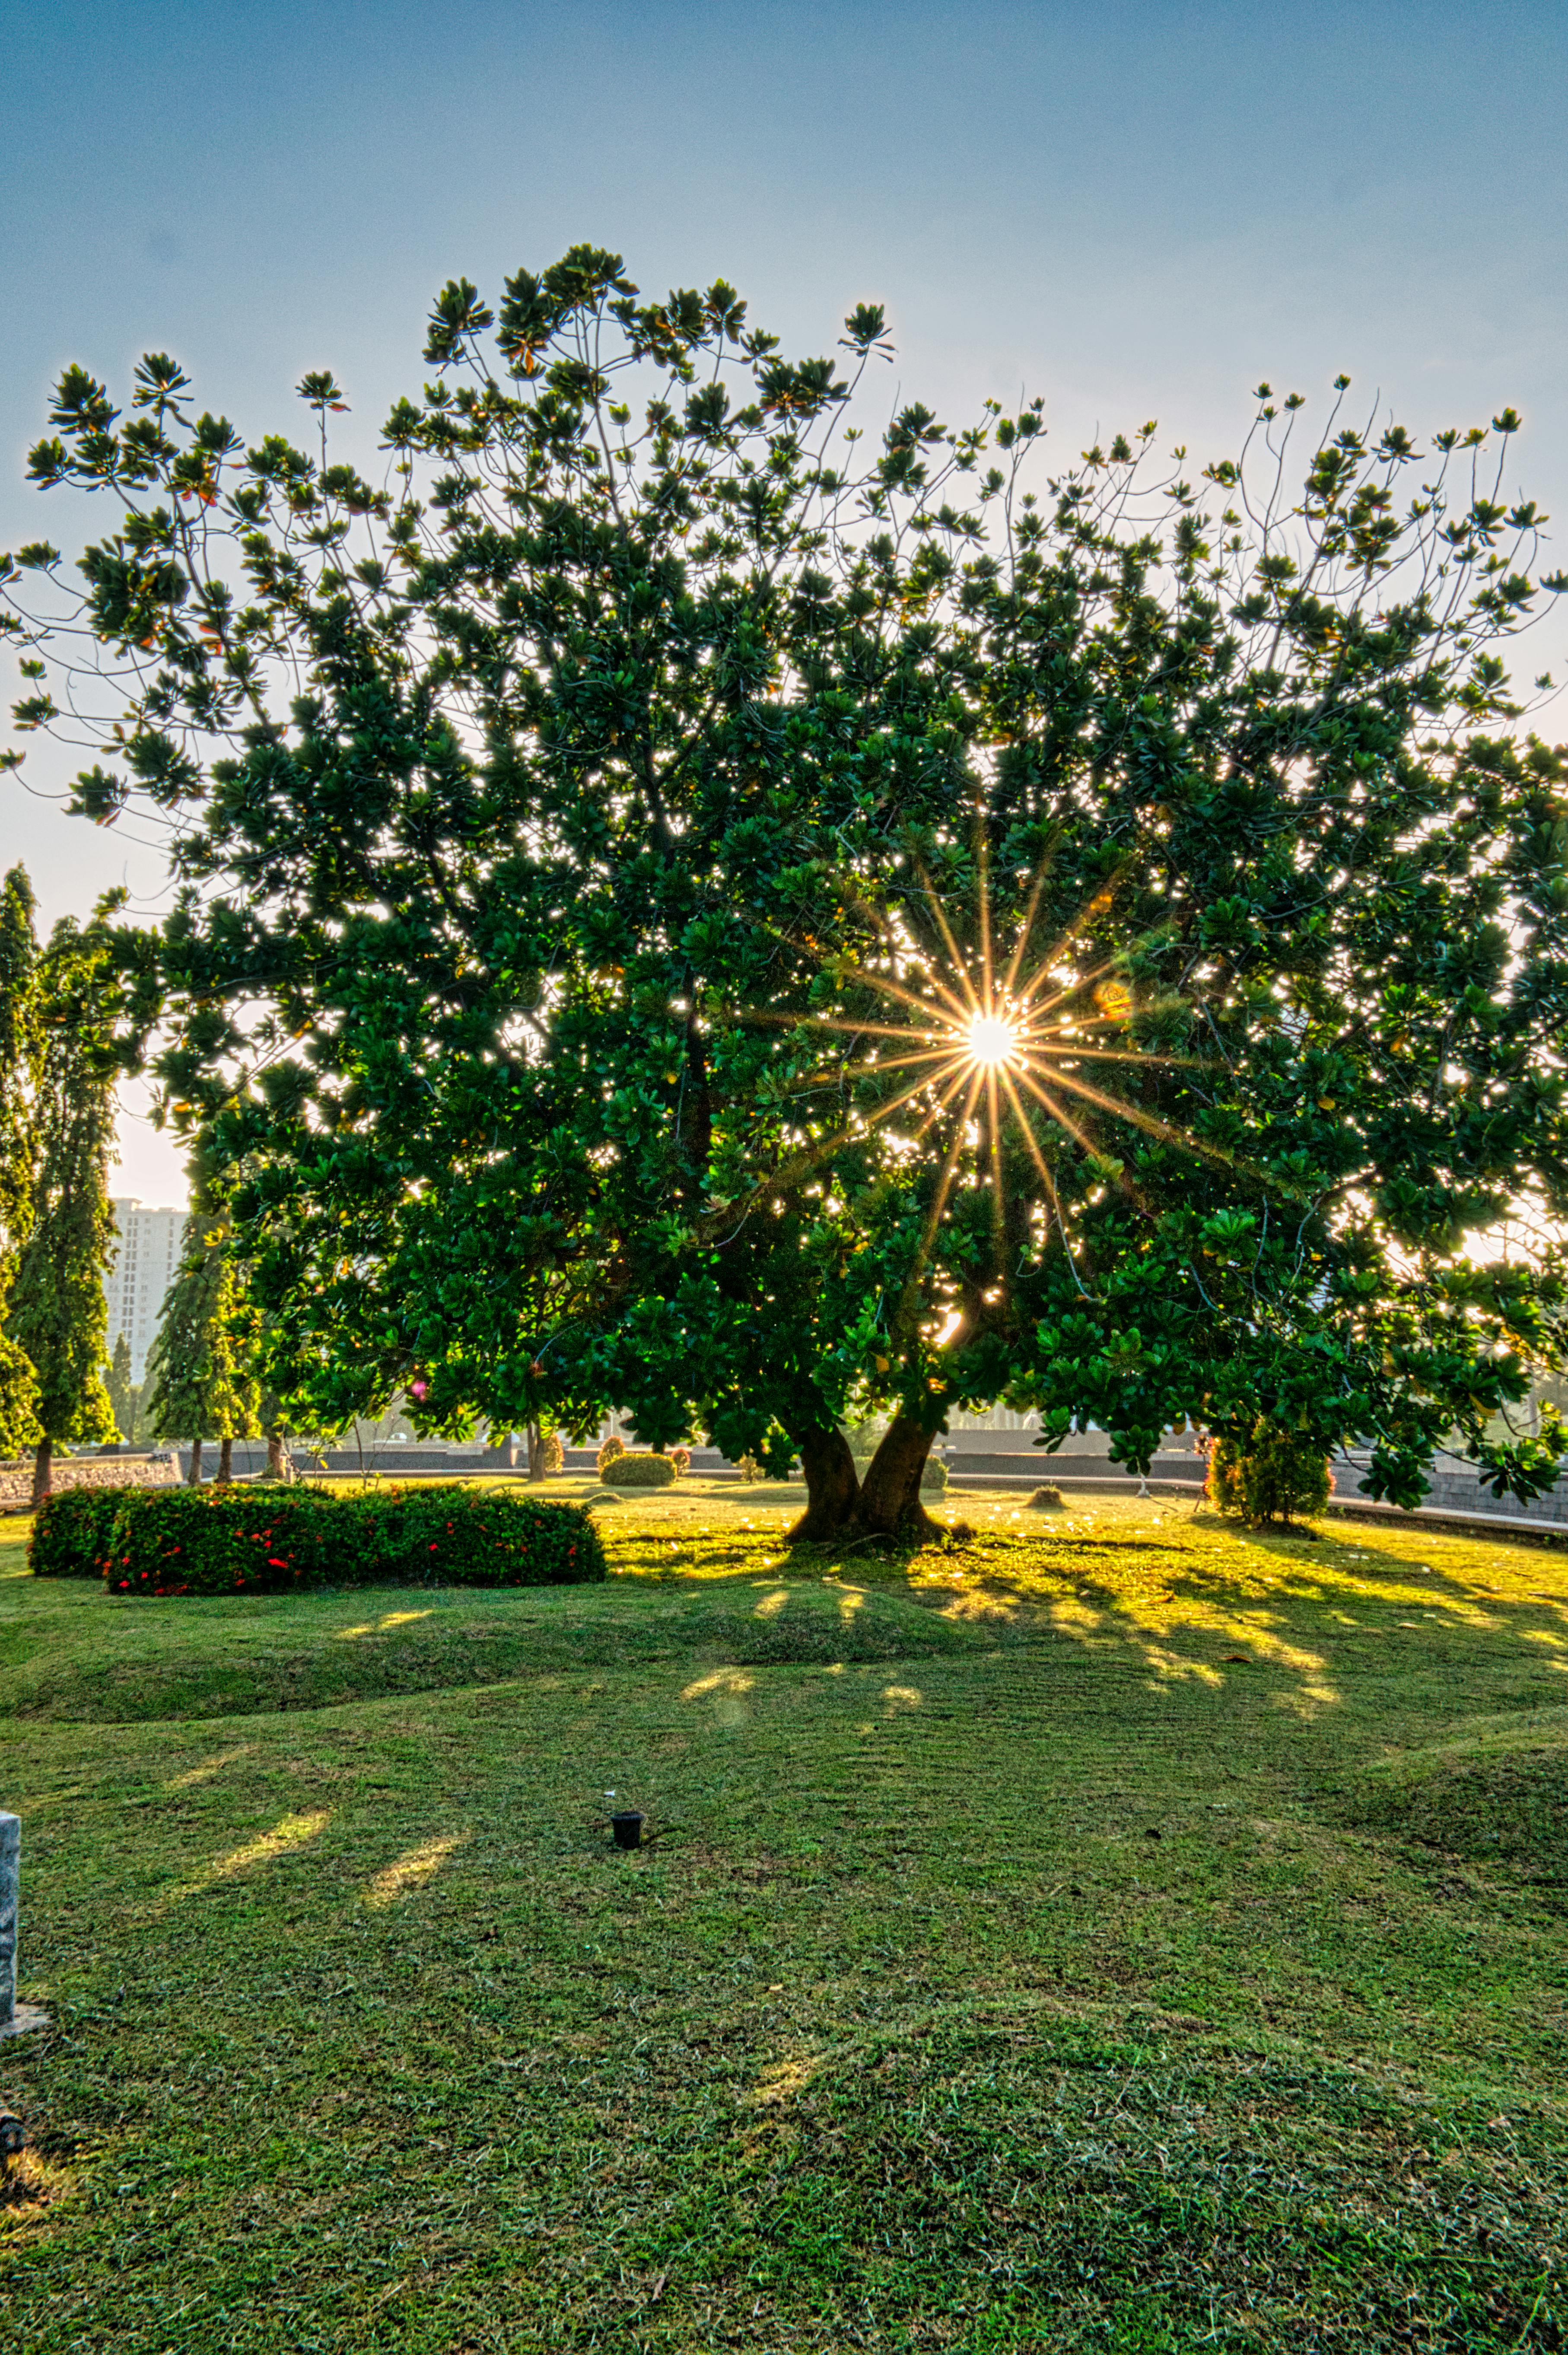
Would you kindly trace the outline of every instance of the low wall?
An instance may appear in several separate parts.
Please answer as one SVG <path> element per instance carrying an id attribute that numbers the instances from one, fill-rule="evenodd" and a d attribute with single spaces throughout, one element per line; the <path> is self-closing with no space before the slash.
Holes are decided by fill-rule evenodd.
<path id="1" fill-rule="evenodd" d="M 1560 1479 L 1552 1488 L 1525 1506 L 1511 1497 L 1498 1497 L 1481 1485 L 1478 1468 L 1438 1459 L 1428 1475 L 1429 1491 L 1420 1509 L 1431 1513 L 1443 1512 L 1471 1517 L 1552 1524 L 1568 1529 L 1568 1479 Z M 1364 1453 L 1352 1453 L 1333 1460 L 1337 1502 L 1348 1505 L 1366 1496 L 1365 1480 L 1369 1460 Z"/>
<path id="2" fill-rule="evenodd" d="M 170 1450 L 141 1455 L 55 1457 L 51 1468 L 51 1486 L 57 1491 L 87 1487 L 176 1485 L 180 1476 L 176 1459 Z M 30 1504 L 34 1474 L 33 1459 L 29 1458 L 0 1460 L 0 1508 Z"/>

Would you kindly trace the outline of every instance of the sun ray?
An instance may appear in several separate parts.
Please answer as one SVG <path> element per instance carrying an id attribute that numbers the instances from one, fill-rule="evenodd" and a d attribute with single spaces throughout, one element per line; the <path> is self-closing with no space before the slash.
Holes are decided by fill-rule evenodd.
<path id="1" fill-rule="evenodd" d="M 921 1064 L 943 1065 L 963 1060 L 951 1047 L 942 1047 L 858 1062 L 820 1066 L 815 1071 L 782 1083 L 786 1093 L 802 1092 L 829 1085 L 837 1085 L 846 1080 L 868 1079 Z M 926 1082 L 940 1075 L 933 1071 L 926 1073 Z"/>
<path id="2" fill-rule="evenodd" d="M 921 880 L 931 912 L 940 932 L 971 1016 L 983 1015 L 987 1010 L 976 996 L 965 963 L 930 878 L 923 867 L 919 870 Z"/>
<path id="3" fill-rule="evenodd" d="M 773 1013 L 762 1010 L 745 1010 L 738 1018 L 746 1022 L 783 1028 L 825 1028 L 848 1035 L 868 1034 L 906 1039 L 912 1035 L 912 1028 L 854 1018 L 809 1014 Z M 934 1023 L 919 1034 L 933 1039 L 945 1034 L 942 1027 Z"/>
<path id="4" fill-rule="evenodd" d="M 988 1067 L 986 1072 L 992 1185 L 992 1219 L 997 1275 L 1005 1281 L 1006 1264 L 1006 1223 L 1000 1139 L 1000 1123 L 998 1104 L 998 1080 L 1006 1077 L 1007 1066 L 1005 1062 Z"/>
<path id="5" fill-rule="evenodd" d="M 1049 1093 L 1029 1071 L 1020 1071 L 1019 1076 L 1023 1085 L 1041 1104 L 1054 1121 L 1081 1146 L 1085 1152 L 1098 1158 L 1104 1158 L 1099 1144 L 1091 1134 L 1080 1126 Z"/>
<path id="6" fill-rule="evenodd" d="M 1125 951 L 1117 951 L 1102 964 L 1084 974 L 1075 975 L 1072 982 L 1059 989 L 1056 996 L 1033 1007 L 1032 1019 L 1043 1020 L 1054 1007 L 1087 989 L 1125 963 Z M 1029 983 L 1018 994 L 1016 1001 L 1022 1010 L 1032 1007 L 1034 992 L 1052 977 L 1060 950 L 1053 950 L 1036 970 Z"/>
<path id="7" fill-rule="evenodd" d="M 988 838 L 981 808 L 977 801 L 976 812 L 977 884 L 977 905 L 982 980 L 982 1006 L 987 1018 L 993 1014 L 995 1001 L 990 911 Z"/>
<path id="8" fill-rule="evenodd" d="M 1063 1248 L 1071 1261 L 1072 1256 L 1066 1224 L 1053 1175 L 1041 1151 L 1025 1107 L 1018 1094 L 1011 1075 L 1004 1069 L 1000 1075 L 1002 1083 L 1008 1093 L 1019 1125 L 1044 1187 L 1051 1213 L 1061 1238 Z"/>
<path id="9" fill-rule="evenodd" d="M 1001 995 L 1010 1001 L 1014 995 L 1018 977 L 1053 858 L 1053 854 L 1048 852 L 1039 863 L 1032 880 L 1019 933 L 1001 984 Z"/>
<path id="10" fill-rule="evenodd" d="M 1072 919 L 1036 965 L 1030 981 L 1014 993 L 1021 1005 L 1029 1003 L 1035 991 L 1049 975 L 1067 951 L 1076 932 L 1112 904 L 1115 895 L 1114 885 L 1106 885 Z M 1089 986 L 1100 975 L 1093 974 L 1073 984 L 1075 987 Z M 1109 971 L 1123 959 L 1119 952 L 1100 972 Z"/>
<path id="11" fill-rule="evenodd" d="M 855 968 L 855 978 L 927 1016 L 933 1011 L 930 998 L 923 999 L 906 986 L 886 976 L 860 968 Z M 959 1022 L 968 1019 L 976 1009 L 972 1003 L 968 1004 L 933 979 L 929 983 L 932 993 L 950 1012 L 951 1018 Z"/>
<path id="12" fill-rule="evenodd" d="M 971 1076 L 964 1109 L 958 1119 L 943 1164 L 936 1189 L 923 1229 L 921 1240 L 901 1295 L 897 1322 L 902 1325 L 924 1268 L 952 1188 L 956 1167 L 965 1139 L 965 1133 L 983 1076 L 977 1068 Z"/>
<path id="13" fill-rule="evenodd" d="M 940 1080 L 942 1074 L 927 1072 L 887 1103 L 874 1107 L 807 1148 L 796 1153 L 793 1159 L 756 1179 L 745 1205 L 743 1216 L 766 1194 L 787 1190 L 806 1177 L 830 1155 L 878 1125 Z M 704 1215 L 707 1224 L 726 1224 L 733 1218 L 737 1205 L 732 1201 Z M 945 1095 L 918 1135 L 939 1115 L 965 1076 L 962 1065 L 956 1071 Z"/>
<path id="14" fill-rule="evenodd" d="M 1070 1048 L 1063 1049 L 1043 1044 L 1036 1046 L 1036 1051 L 1042 1059 L 1060 1063 L 1068 1055 L 1075 1060 L 1096 1062 L 1121 1062 L 1145 1068 L 1206 1070 L 1213 1067 L 1202 1058 L 1196 1056 L 1171 1056 L 1160 1053 L 1094 1049 L 1074 1040 Z M 1025 1045 L 1035 1045 L 1033 1041 L 1025 1040 Z"/>
<path id="15" fill-rule="evenodd" d="M 1234 1157 L 1218 1147 L 1209 1146 L 1201 1140 L 1122 1098 L 1109 1096 L 1057 1065 L 1049 1066 L 1051 1082 L 1117 1117 L 1123 1118 L 1168 1142 L 1176 1143 L 1195 1153 L 1213 1158 L 1234 1167 Z"/>

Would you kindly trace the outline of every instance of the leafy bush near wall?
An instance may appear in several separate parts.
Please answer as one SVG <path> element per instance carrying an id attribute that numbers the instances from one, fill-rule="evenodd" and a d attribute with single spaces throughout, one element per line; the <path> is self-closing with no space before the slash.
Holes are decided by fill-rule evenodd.
<path id="1" fill-rule="evenodd" d="M 923 1492 L 945 1492 L 949 1483 L 948 1467 L 944 1460 L 933 1455 L 928 1457 L 923 1469 L 920 1486 Z"/>
<path id="2" fill-rule="evenodd" d="M 671 1485 L 677 1477 L 677 1467 L 668 1455 L 624 1451 L 619 1455 L 601 1464 L 600 1477 L 605 1485 L 614 1488 L 656 1487 Z"/>
<path id="3" fill-rule="evenodd" d="M 1207 1497 L 1221 1514 L 1238 1518 L 1249 1528 L 1288 1527 L 1296 1516 L 1321 1513 L 1334 1487 L 1334 1479 L 1321 1449 L 1293 1430 L 1260 1416 L 1243 1439 L 1217 1438 L 1210 1444 L 1206 1482 Z"/>
<path id="4" fill-rule="evenodd" d="M 625 1455 L 627 1452 L 624 1444 L 618 1435 L 612 1433 L 600 1445 L 596 1457 L 596 1470 L 601 1477 L 604 1476 L 607 1465 Z"/>
<path id="5" fill-rule="evenodd" d="M 225 1593 L 379 1584 L 528 1586 L 599 1580 L 608 1575 L 602 1542 L 588 1513 L 580 1507 L 545 1503 L 506 1491 L 443 1484 L 423 1487 L 389 1487 L 342 1497 L 316 1488 L 109 1491 L 117 1506 L 106 1527 L 80 1518 L 73 1559 L 69 1529 L 47 1537 L 41 1563 L 36 1529 L 31 1563 L 39 1575 L 103 1575 L 110 1592 L 159 1595 Z"/>

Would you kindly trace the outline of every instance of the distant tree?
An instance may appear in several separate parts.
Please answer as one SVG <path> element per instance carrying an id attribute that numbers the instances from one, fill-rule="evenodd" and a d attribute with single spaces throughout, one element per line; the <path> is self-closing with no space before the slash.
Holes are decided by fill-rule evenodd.
<path id="1" fill-rule="evenodd" d="M 21 1253 L 33 1222 L 37 1143 L 33 1115 L 38 1050 L 37 948 L 33 920 L 34 900 L 24 868 L 12 868 L 0 887 L 0 1454 L 12 1455 L 38 1439 L 36 1372 L 25 1351 L 5 1329 Z"/>
<path id="2" fill-rule="evenodd" d="M 136 1434 L 138 1389 L 132 1380 L 132 1354 L 128 1337 L 123 1330 L 117 1337 L 105 1380 L 105 1386 L 121 1440 L 128 1444 L 133 1444 Z"/>
<path id="3" fill-rule="evenodd" d="M 5 1327 L 36 1370 L 37 1440 L 35 1457 L 34 1506 L 49 1494 L 53 1452 L 58 1445 L 111 1440 L 117 1426 L 101 1373 L 107 1352 L 107 1305 L 103 1283 L 115 1232 L 106 1184 L 114 1133 L 113 1068 L 104 1025 L 105 953 L 102 936 L 61 920 L 37 965 L 37 1050 L 31 1115 L 37 1143 L 30 1224 L 20 1251 Z"/>
<path id="4" fill-rule="evenodd" d="M 200 1484 L 204 1437 L 210 1435 L 220 1441 L 219 1481 L 230 1479 L 233 1441 L 253 1431 L 261 1407 L 248 1348 L 251 1325 L 229 1207 L 213 1177 L 205 1145 L 198 1145 L 192 1162 L 192 1199 L 178 1264 L 167 1293 L 148 1362 L 145 1407 L 155 1434 L 165 1441 L 189 1441 L 189 1484 Z"/>

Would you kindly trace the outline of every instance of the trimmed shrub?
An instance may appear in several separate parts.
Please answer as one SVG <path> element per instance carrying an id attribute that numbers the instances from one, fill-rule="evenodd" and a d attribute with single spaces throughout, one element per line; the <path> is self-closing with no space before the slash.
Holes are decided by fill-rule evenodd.
<path id="1" fill-rule="evenodd" d="M 1220 1437 L 1210 1444 L 1205 1487 L 1209 1500 L 1221 1514 L 1240 1518 L 1248 1528 L 1289 1527 L 1294 1516 L 1321 1512 L 1334 1488 L 1333 1476 L 1320 1448 L 1299 1433 L 1260 1415 L 1243 1438 Z"/>
<path id="2" fill-rule="evenodd" d="M 35 1576 L 91 1578 L 102 1575 L 110 1550 L 112 1528 L 123 1499 L 164 1492 L 126 1485 L 63 1489 L 48 1495 L 35 1519 L 29 1548 L 29 1563 Z"/>
<path id="3" fill-rule="evenodd" d="M 559 1475 L 564 1470 L 564 1445 L 559 1432 L 551 1431 L 543 1435 L 541 1451 L 542 1469 L 547 1476 Z"/>
<path id="4" fill-rule="evenodd" d="M 607 1465 L 625 1455 L 627 1452 L 624 1443 L 616 1434 L 611 1434 L 603 1443 L 599 1448 L 596 1458 L 596 1468 L 601 1479 L 604 1476 Z"/>
<path id="5" fill-rule="evenodd" d="M 920 1486 L 923 1492 L 933 1493 L 944 1493 L 949 1485 L 948 1467 L 944 1460 L 932 1455 L 927 1458 L 923 1469 Z"/>
<path id="6" fill-rule="evenodd" d="M 545 1503 L 507 1491 L 444 1484 L 420 1488 L 387 1487 L 345 1497 L 306 1487 L 259 1494 L 235 1489 L 121 1490 L 108 1532 L 91 1530 L 99 1544 L 92 1561 L 112 1592 L 158 1595 L 224 1593 L 375 1584 L 527 1586 L 602 1580 L 608 1571 L 599 1535 L 582 1508 Z"/>
<path id="7" fill-rule="evenodd" d="M 685 1445 L 677 1445 L 669 1452 L 669 1459 L 675 1467 L 677 1476 L 683 1476 L 689 1470 L 691 1462 L 690 1451 Z"/>
<path id="8" fill-rule="evenodd" d="M 1064 1501 L 1061 1488 L 1053 1484 L 1043 1484 L 1033 1491 L 1028 1501 L 1029 1508 L 1048 1510 L 1064 1509 Z"/>
<path id="9" fill-rule="evenodd" d="M 613 1488 L 660 1487 L 673 1484 L 677 1476 L 677 1467 L 669 1455 L 623 1451 L 620 1455 L 601 1465 L 600 1477 L 605 1485 Z"/>

